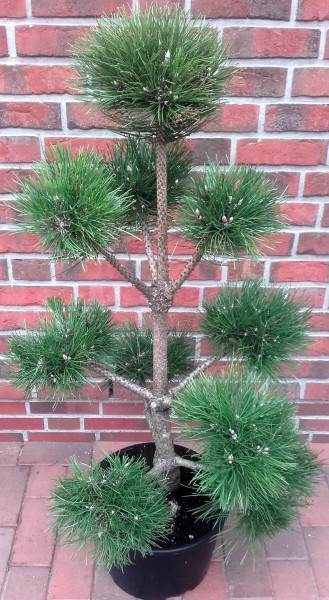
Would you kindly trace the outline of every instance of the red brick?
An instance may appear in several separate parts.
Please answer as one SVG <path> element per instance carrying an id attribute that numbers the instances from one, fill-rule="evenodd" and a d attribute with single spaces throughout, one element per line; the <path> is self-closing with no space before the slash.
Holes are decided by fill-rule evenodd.
<path id="1" fill-rule="evenodd" d="M 0 253 L 12 252 L 16 252 L 20 253 L 24 252 L 35 253 L 36 251 L 38 254 L 41 250 L 40 242 L 40 238 L 36 234 L 24 232 L 18 232 L 2 230 L 0 233 Z"/>
<path id="2" fill-rule="evenodd" d="M 106 598 L 110 598 L 114 600 L 117 596 L 117 600 L 131 600 L 132 597 L 122 590 L 117 587 L 112 578 L 109 572 L 104 569 L 99 569 L 95 573 L 94 589 L 92 599 L 95 600 L 103 600 Z M 118 598 L 117 593 L 121 596 Z"/>
<path id="3" fill-rule="evenodd" d="M 26 497 L 51 497 L 51 493 L 55 485 L 57 479 L 66 477 L 67 469 L 64 465 L 35 465 L 31 467 L 26 490 Z"/>
<path id="4" fill-rule="evenodd" d="M 320 525 L 324 527 L 329 525 L 329 490 L 324 480 L 323 479 L 317 487 L 318 495 L 313 498 L 311 502 L 309 507 L 304 508 L 300 509 L 300 522 L 303 527 L 315 527 Z M 306 541 L 307 544 L 307 538 Z"/>
<path id="5" fill-rule="evenodd" d="M 0 429 L 11 430 L 19 430 L 40 429 L 44 429 L 44 423 L 42 418 L 24 417 L 17 417 L 13 418 L 9 417 L 0 417 Z"/>
<path id="6" fill-rule="evenodd" d="M 88 417 L 84 419 L 84 425 L 85 429 L 98 430 L 125 430 L 129 429 L 134 430 L 148 430 L 147 420 L 143 418 L 111 418 L 107 417 L 101 418 L 88 418 Z"/>
<path id="7" fill-rule="evenodd" d="M 329 597 L 329 575 L 328 566 L 329 544 L 329 527 L 318 526 L 320 527 L 316 527 L 304 528 L 304 532 L 305 540 L 308 551 L 310 562 L 320 597 L 323 598 Z"/>
<path id="8" fill-rule="evenodd" d="M 48 442 L 53 443 L 61 443 L 66 442 L 70 443 L 85 442 L 93 442 L 95 439 L 95 433 L 75 432 L 55 432 L 43 431 L 41 432 L 28 432 L 28 438 L 29 442 L 40 442 L 44 443 Z"/>
<path id="9" fill-rule="evenodd" d="M 202 131 L 209 132 L 257 132 L 259 111 L 259 106 L 252 104 L 226 104 L 216 110 L 208 124 L 203 126 Z"/>
<path id="10" fill-rule="evenodd" d="M 27 396 L 26 395 L 23 389 L 14 387 L 13 384 L 7 381 L 1 381 L 0 384 L 0 398 L 3 399 L 13 399 L 17 400 L 19 399 L 23 399 Z"/>
<path id="11" fill-rule="evenodd" d="M 272 589 L 265 556 L 263 550 L 257 553 L 257 560 L 250 552 L 246 554 L 246 548 L 240 545 L 228 555 L 225 566 L 228 591 L 230 596 L 235 599 L 241 599 L 249 597 L 256 598 L 272 597 Z"/>
<path id="12" fill-rule="evenodd" d="M 59 296 L 66 302 L 71 300 L 73 291 L 71 287 L 49 286 L 17 286 L 0 286 L 0 304 L 5 305 L 17 305 L 21 306 L 32 305 L 42 305 L 47 298 L 51 296 Z"/>
<path id="13" fill-rule="evenodd" d="M 291 0 L 287 0 L 283 3 L 279 2 L 272 2 L 272 0 L 237 0 L 233 3 L 227 3 L 226 0 L 210 0 L 206 3 L 201 0 L 192 0 L 192 12 L 199 13 L 209 18 L 265 18 L 281 20 L 289 20 L 290 16 L 290 12 Z"/>
<path id="14" fill-rule="evenodd" d="M 302 531 L 298 522 L 295 522 L 291 529 L 283 530 L 273 538 L 268 538 L 265 542 L 266 555 L 268 559 L 277 560 L 307 559 L 307 553 Z"/>
<path id="15" fill-rule="evenodd" d="M 87 301 L 90 301 L 96 299 L 102 304 L 107 306 L 115 304 L 114 288 L 111 286 L 87 286 L 89 285 L 81 286 L 79 284 L 78 291 L 78 297 L 82 298 Z"/>
<path id="16" fill-rule="evenodd" d="M 324 196 L 329 195 L 329 172 L 311 172 L 306 174 L 305 181 L 304 192 L 304 196 Z"/>
<path id="17" fill-rule="evenodd" d="M 274 67 L 247 67 L 239 69 L 237 74 L 230 79 L 229 90 L 229 96 L 254 97 L 261 97 L 265 96 L 272 97 L 281 97 L 285 94 L 285 89 L 287 73 L 287 69 Z"/>
<path id="18" fill-rule="evenodd" d="M 221 270 L 219 265 L 214 264 L 207 261 L 203 261 L 199 263 L 193 271 L 188 280 L 215 280 L 220 279 L 221 274 Z M 186 260 L 169 260 L 169 276 L 173 279 L 177 277 L 181 272 L 186 264 Z M 150 281 L 151 277 L 149 269 L 148 261 L 142 261 L 141 266 L 141 274 L 142 278 L 146 281 Z"/>
<path id="19" fill-rule="evenodd" d="M 7 263 L 5 259 L 0 259 L 0 280 L 5 281 L 3 280 L 8 280 L 8 272 Z"/>
<path id="20" fill-rule="evenodd" d="M 98 402 L 82 401 L 66 401 L 55 405 L 51 402 L 47 402 L 37 401 L 29 403 L 30 409 L 31 414 L 47 414 L 51 415 L 56 414 L 99 414 L 99 406 Z"/>
<path id="21" fill-rule="evenodd" d="M 314 311 L 309 320 L 309 322 L 314 330 L 317 331 L 329 331 L 329 314 L 328 312 L 318 313 L 314 313 Z M 329 370 L 328 373 L 329 375 Z"/>
<path id="22" fill-rule="evenodd" d="M 292 131 L 311 131 L 320 132 L 329 130 L 329 105 L 309 104 L 284 104 L 276 105 L 267 105 L 266 111 L 265 126 L 265 131 L 277 131 L 281 132 Z"/>
<path id="23" fill-rule="evenodd" d="M 86 564 L 85 556 L 87 550 L 77 553 L 77 548 L 57 546 L 55 552 L 54 561 L 49 585 L 48 600 L 90 600 L 91 594 L 94 568 L 91 560 Z"/>
<path id="24" fill-rule="evenodd" d="M 280 210 L 281 214 L 288 220 L 288 224 L 298 226 L 315 226 L 319 205 L 314 203 L 294 202 L 287 202 L 283 205 L 281 205 Z"/>
<path id="25" fill-rule="evenodd" d="M 184 593 L 184 600 L 199 600 L 202 598 L 209 600 L 226 600 L 227 597 L 226 592 L 226 588 L 223 569 L 223 564 L 216 562 L 212 562 L 206 576 L 203 580 L 200 585 L 193 590 L 188 591 Z"/>
<path id="26" fill-rule="evenodd" d="M 0 27 L 0 56 L 7 56 L 8 54 L 8 49 L 6 32 L 6 28 L 4 27 Z"/>
<path id="27" fill-rule="evenodd" d="M 132 443 L 147 442 L 153 441 L 151 434 L 148 432 L 121 432 L 110 432 L 100 433 L 100 441 L 110 441 L 112 442 L 117 441 L 124 441 L 126 446 L 132 444 Z"/>
<path id="28" fill-rule="evenodd" d="M 143 415 L 144 405 L 142 402 L 116 402 L 110 401 L 106 403 L 103 403 L 103 415 Z"/>
<path id="29" fill-rule="evenodd" d="M 251 276 L 262 277 L 264 272 L 264 262 L 256 262 L 249 260 L 240 260 L 238 261 L 232 261 L 228 262 L 228 280 L 242 280 Z"/>
<path id="30" fill-rule="evenodd" d="M 28 474 L 28 467 L 6 466 L 0 466 L 1 479 L 0 502 L 0 526 L 12 526 L 17 524 L 22 501 Z M 10 498 L 10 502 L 8 502 L 8 498 Z"/>
<path id="31" fill-rule="evenodd" d="M 299 421 L 299 426 L 301 431 L 323 431 L 328 432 L 329 430 L 329 419 L 322 419 L 324 418 L 316 419 L 312 419 L 300 418 Z M 324 524 L 329 525 L 329 520 Z"/>
<path id="32" fill-rule="evenodd" d="M 5 94 L 48 94 L 55 93 L 59 94 L 66 93 L 73 93 L 74 91 L 69 81 L 75 74 L 72 69 L 65 65 L 27 65 L 20 64 L 16 65 L 1 65 L 0 70 L 0 93 Z"/>
<path id="33" fill-rule="evenodd" d="M 320 30 L 317 29 L 261 27 L 228 27 L 223 29 L 223 41 L 229 48 L 231 56 L 238 58 L 260 58 L 267 57 L 274 58 L 278 57 L 293 58 L 316 58 L 318 55 L 320 35 Z"/>
<path id="34" fill-rule="evenodd" d="M 18 169 L 6 168 L 4 169 L 0 169 L 0 193 L 6 193 L 10 192 L 19 191 L 20 185 L 18 181 L 18 176 L 19 178 L 23 177 L 28 176 L 32 173 L 29 169 Z M 15 215 L 17 219 L 17 212 Z"/>
<path id="35" fill-rule="evenodd" d="M 318 356 L 324 354 L 329 354 L 329 337 L 314 337 L 312 336 L 310 341 L 312 341 L 312 342 L 304 353 L 305 355 L 310 356 Z"/>
<path id="36" fill-rule="evenodd" d="M 14 415 L 18 414 L 23 415 L 21 414 L 26 414 L 25 402 L 14 402 L 12 401 L 8 402 L 4 401 L 0 401 L 0 414 L 3 415 L 7 415 L 11 414 Z"/>
<path id="37" fill-rule="evenodd" d="M 185 329 L 188 331 L 198 331 L 200 326 L 199 325 L 200 316 L 198 313 L 186 312 L 170 312 L 168 316 L 168 327 L 171 329 L 183 330 Z"/>
<path id="38" fill-rule="evenodd" d="M 71 456 L 76 456 L 77 460 L 84 463 L 90 462 L 92 451 L 92 445 L 88 443 L 80 443 L 72 442 L 67 444 L 63 444 L 58 442 L 46 442 L 42 443 L 32 442 L 26 442 L 23 447 L 19 459 L 19 463 L 28 465 L 37 464 L 46 464 L 51 465 L 59 463 L 66 465 Z"/>
<path id="39" fill-rule="evenodd" d="M 327 0 L 299 0 L 298 8 L 297 19 L 302 20 L 322 20 L 329 19 L 329 8 Z"/>
<path id="40" fill-rule="evenodd" d="M 187 240 L 182 239 L 179 235 L 168 232 L 168 254 L 171 255 L 171 259 L 175 255 L 185 254 L 189 255 L 194 253 L 195 249 L 195 245 L 191 242 Z M 157 244 L 155 242 L 155 249 L 157 248 Z M 130 238 L 130 240 L 134 241 L 134 238 Z M 130 249 L 128 248 L 130 252 Z M 143 252 L 144 254 L 144 249 Z"/>
<path id="41" fill-rule="evenodd" d="M 0 139 L 0 161 L 5 163 L 10 162 L 31 162 L 41 158 L 39 140 L 37 137 L 27 136 L 5 136 Z"/>
<path id="42" fill-rule="evenodd" d="M 26 5 L 25 0 L 16 0 L 13 3 L 12 0 L 2 0 L 0 6 L 0 17 L 4 17 L 19 18 L 26 16 Z"/>
<path id="43" fill-rule="evenodd" d="M 23 505 L 21 522 L 18 528 L 13 547 L 12 564 L 22 564 L 44 566 L 50 565 L 52 557 L 52 545 L 51 541 L 52 537 L 49 528 L 48 512 L 49 504 L 49 500 L 44 498 L 25 498 Z"/>
<path id="44" fill-rule="evenodd" d="M 14 311 L 6 310 L 4 311 L 0 311 L 0 330 L 4 331 L 9 330 L 20 329 L 26 324 L 27 327 L 33 327 L 36 325 L 39 315 L 41 319 L 46 314 L 35 311 L 31 312 L 23 311 Z"/>
<path id="45" fill-rule="evenodd" d="M 93 384 L 86 384 L 79 389 L 79 395 L 80 401 L 83 397 L 88 400 L 91 398 L 104 399 L 108 398 L 108 389 L 100 389 L 97 385 Z M 44 399 L 48 400 L 49 396 L 48 392 L 44 390 L 37 390 L 37 397 L 40 399 Z M 65 406 L 65 402 L 61 402 L 59 406 L 63 407 Z"/>
<path id="46" fill-rule="evenodd" d="M 292 96 L 309 96 L 313 97 L 322 96 L 329 96 L 329 72 L 328 68 L 318 67 L 306 67 L 304 68 L 295 68 L 294 73 L 292 91 Z"/>
<path id="47" fill-rule="evenodd" d="M 259 247 L 259 251 L 264 254 L 270 256 L 280 255 L 285 256 L 290 254 L 292 247 L 294 239 L 294 234 L 286 232 L 276 233 L 266 235 L 262 238 L 262 242 Z"/>
<path id="48" fill-rule="evenodd" d="M 32 14 L 36 17 L 90 17 L 100 16 L 103 14 L 111 15 L 117 11 L 120 6 L 125 6 L 126 10 L 129 8 L 129 4 L 121 0 L 88 0 L 88 2 L 73 2 L 70 0 L 60 0 L 54 4 L 49 4 L 48 0 L 32 0 Z"/>
<path id="49" fill-rule="evenodd" d="M 329 383 L 321 383 L 314 382 L 310 383 L 306 384 L 304 399 L 307 400 L 313 400 L 324 401 L 329 399 Z"/>
<path id="50" fill-rule="evenodd" d="M 297 251 L 297 253 L 302 254 L 314 254 L 319 255 L 324 254 L 329 254 L 329 233 L 309 233 L 304 232 L 300 233 Z"/>
<path id="51" fill-rule="evenodd" d="M 107 281 L 125 281 L 125 278 L 110 264 L 104 260 L 101 260 L 97 262 L 89 260 L 91 261 L 84 261 L 83 263 L 73 264 L 65 262 L 57 263 L 55 268 L 57 280 L 64 281 L 98 281 L 102 280 Z M 135 274 L 135 265 L 134 261 L 121 260 L 122 264 L 128 269 L 131 274 Z"/>
<path id="52" fill-rule="evenodd" d="M 329 434 L 325 433 L 323 433 L 321 434 L 312 432 L 312 443 L 315 443 L 328 444 L 329 440 Z"/>
<path id="53" fill-rule="evenodd" d="M 276 139 L 239 139 L 237 146 L 237 155 L 236 159 L 237 163 L 243 163 L 269 165 L 310 165 L 325 164 L 326 160 L 327 146 L 327 142 L 320 140 Z"/>
<path id="54" fill-rule="evenodd" d="M 95 151 L 100 153 L 109 151 L 113 145 L 113 140 L 106 138 L 101 138 L 61 137 L 45 137 L 45 147 L 48 148 L 60 142 L 64 147 L 69 144 L 72 150 L 73 156 L 81 148 L 88 148 Z"/>
<path id="55" fill-rule="evenodd" d="M 328 377 L 329 369 L 329 361 L 323 360 L 302 360 L 298 362 L 298 366 L 296 369 L 284 371 L 291 374 L 286 376 L 294 375 L 299 378 L 314 378 L 319 379 Z"/>
<path id="56" fill-rule="evenodd" d="M 274 598 L 289 598 L 289 600 L 317 600 L 318 597 L 313 578 L 311 569 L 307 561 L 294 560 L 284 561 L 269 561 L 269 567 L 271 575 L 274 595 Z"/>
<path id="57" fill-rule="evenodd" d="M 16 127 L 42 129 L 61 129 L 61 124 L 60 105 L 57 103 L 31 102 L 18 102 L 0 102 L 0 126 L 4 128 L 7 127 Z"/>
<path id="58" fill-rule="evenodd" d="M 138 312 L 128 311 L 112 310 L 111 314 L 112 318 L 115 323 L 119 324 L 132 321 L 133 322 L 137 325 L 138 323 Z"/>
<path id="59" fill-rule="evenodd" d="M 308 403 L 299 403 L 297 407 L 298 409 L 298 414 L 301 416 L 306 416 L 310 417 L 319 416 L 325 416 L 329 417 L 329 402 L 323 402 L 319 403 L 313 402 Z M 327 398 L 329 400 L 329 394 Z"/>
<path id="60" fill-rule="evenodd" d="M 120 305 L 124 307 L 139 306 L 146 306 L 146 299 L 144 295 L 133 287 L 129 286 L 130 287 L 120 287 Z"/>
<path id="61" fill-rule="evenodd" d="M 49 573 L 49 569 L 44 567 L 21 566 L 13 567 L 10 567 L 3 596 L 3 600 L 14 600 L 17 598 L 33 598 L 33 600 L 44 600 L 47 588 Z"/>
<path id="62" fill-rule="evenodd" d="M 199 302 L 199 288 L 195 287 L 183 287 L 178 290 L 174 297 L 173 306 L 190 307 L 197 307 Z"/>
<path id="63" fill-rule="evenodd" d="M 135 400 L 140 401 L 140 396 L 131 391 L 127 390 L 128 389 L 116 383 L 114 383 L 113 390 L 113 398 L 117 399 L 128 400 Z"/>
<path id="64" fill-rule="evenodd" d="M 1 224 L 12 223 L 13 223 L 14 219 L 18 216 L 14 208 L 16 203 L 5 200 L 1 200 L 0 198 L 0 220 Z"/>
<path id="65" fill-rule="evenodd" d="M 1 433 L 0 431 L 0 442 L 23 442 L 23 434 L 21 433 Z"/>
<path id="66" fill-rule="evenodd" d="M 3 527 L 5 528 L 0 528 L 0 589 L 4 582 L 7 570 L 7 563 L 9 559 L 11 551 L 11 547 L 15 531 L 11 528 Z"/>
<path id="67" fill-rule="evenodd" d="M 231 145 L 230 139 L 226 138 L 204 138 L 206 139 L 198 138 L 188 140 L 187 145 L 193 154 L 193 164 L 201 166 L 209 163 L 207 162 L 217 160 L 222 164 L 228 164 Z"/>
<path id="68" fill-rule="evenodd" d="M 283 260 L 282 262 L 276 261 L 271 264 L 271 271 L 270 280 L 278 282 L 296 281 L 311 281 L 316 282 L 318 281 L 325 282 L 329 280 L 329 262 L 321 261 L 294 261 L 292 260 L 288 262 Z"/>
<path id="69" fill-rule="evenodd" d="M 321 225 L 324 227 L 329 227 L 329 204 L 325 204 L 324 209 Z"/>
<path id="70" fill-rule="evenodd" d="M 13 259 L 12 262 L 13 278 L 19 280 L 27 280 L 32 281 L 36 280 L 41 281 L 45 281 L 50 280 L 50 264 L 48 260 L 24 259 Z"/>
<path id="71" fill-rule="evenodd" d="M 80 427 L 80 419 L 78 418 L 67 418 L 56 417 L 52 418 L 48 418 L 48 428 L 51 430 L 55 429 L 55 430 L 59 429 L 68 430 L 72 430 L 79 429 Z"/>
<path id="72" fill-rule="evenodd" d="M 113 121 L 101 111 L 82 102 L 68 102 L 66 105 L 68 129 L 90 129 L 95 128 L 104 129 L 110 129 L 113 124 Z"/>
<path id="73" fill-rule="evenodd" d="M 16 465 L 18 457 L 21 451 L 22 445 L 13 441 L 9 441 L 0 443 L 1 465 L 2 466 Z"/>
<path id="74" fill-rule="evenodd" d="M 153 4 L 159 6 L 164 7 L 171 6 L 169 7 L 179 6 L 184 9 L 184 0 L 177 0 L 179 1 L 173 0 L 141 0 L 139 1 L 140 9 L 144 10 Z"/>
<path id="75" fill-rule="evenodd" d="M 22 25 L 16 27 L 15 31 L 16 39 L 16 50 L 18 56 L 71 56 L 71 46 L 76 44 L 79 39 L 84 36 L 90 31 L 90 27 L 84 26 L 38 25 Z"/>

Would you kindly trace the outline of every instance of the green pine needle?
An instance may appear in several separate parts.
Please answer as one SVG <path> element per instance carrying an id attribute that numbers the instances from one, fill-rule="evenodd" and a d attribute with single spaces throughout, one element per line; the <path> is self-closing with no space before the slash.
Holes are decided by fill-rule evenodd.
<path id="1" fill-rule="evenodd" d="M 308 322 L 311 312 L 306 308 L 304 303 L 296 300 L 287 289 L 265 288 L 260 280 L 256 279 L 245 280 L 240 288 L 233 284 L 228 284 L 219 290 L 216 298 L 204 304 L 205 312 L 202 316 L 201 327 L 203 331 L 226 356 L 237 356 L 246 360 L 251 366 L 275 378 L 280 362 L 290 360 L 289 355 L 308 344 Z"/>
<path id="2" fill-rule="evenodd" d="M 184 236 L 198 245 L 203 252 L 212 255 L 222 255 L 235 257 L 242 253 L 255 259 L 260 253 L 258 246 L 265 234 L 278 231 L 283 227 L 279 217 L 278 203 L 281 198 L 277 194 L 274 183 L 264 177 L 263 173 L 258 171 L 252 167 L 235 165 L 223 170 L 218 163 L 210 163 L 203 177 L 195 178 L 193 188 L 185 199 L 178 221 Z"/>
<path id="3" fill-rule="evenodd" d="M 234 510 L 241 516 L 239 527 L 247 539 L 252 542 L 266 535 L 273 535 L 283 527 L 287 527 L 295 518 L 297 508 L 305 505 L 314 492 L 319 473 L 319 465 L 315 456 L 300 439 L 295 420 L 293 405 L 284 398 L 271 393 L 266 382 L 251 372 L 231 370 L 227 373 L 223 373 L 221 378 L 214 376 L 203 376 L 189 384 L 180 394 L 173 407 L 178 420 L 182 427 L 185 435 L 201 444 L 200 468 L 194 478 L 198 493 L 209 495 L 210 499 L 198 513 L 205 519 L 221 518 L 220 511 L 228 512 Z"/>
<path id="4" fill-rule="evenodd" d="M 24 178 L 21 183 L 22 190 L 16 197 L 18 210 L 25 220 L 20 227 L 41 236 L 45 249 L 51 252 L 54 259 L 76 259 L 97 258 L 101 249 L 108 250 L 110 244 L 117 240 L 124 230 L 125 217 L 130 205 L 127 194 L 118 189 L 114 177 L 108 171 L 103 159 L 92 151 L 80 149 L 74 158 L 69 147 L 65 148 L 59 144 L 48 154 L 47 158 L 35 164 L 33 168 L 34 177 Z"/>
<path id="5" fill-rule="evenodd" d="M 104 471 L 98 463 L 84 471 L 75 460 L 71 465 L 75 476 L 59 480 L 52 494 L 51 514 L 54 519 L 53 530 L 55 535 L 63 539 L 66 545 L 77 543 L 80 548 L 93 543 L 92 555 L 98 564 L 110 569 L 112 565 L 120 567 L 131 562 L 131 552 L 135 550 L 144 555 L 148 554 L 169 529 L 170 517 L 169 505 L 166 500 L 166 490 L 159 480 L 147 477 L 147 469 L 143 460 L 135 461 L 126 457 L 121 458 L 115 455 L 104 455 L 109 467 Z"/>
<path id="6" fill-rule="evenodd" d="M 24 386 L 28 392 L 35 388 L 48 391 L 57 400 L 65 400 L 69 395 L 78 395 L 79 387 L 88 381 L 87 371 L 89 359 L 111 366 L 110 356 L 116 352 L 117 340 L 115 333 L 114 326 L 110 321 L 111 313 L 108 309 L 99 305 L 97 301 L 86 303 L 80 299 L 75 303 L 64 304 L 59 297 L 54 297 L 47 300 L 46 307 L 47 311 L 53 313 L 51 317 L 41 320 L 34 331 L 26 330 L 24 334 L 13 334 L 9 342 L 10 352 L 9 356 L 15 368 L 12 377 L 13 384 L 18 387 Z"/>
<path id="7" fill-rule="evenodd" d="M 127 223 L 136 229 L 139 229 L 143 221 L 154 223 L 157 215 L 156 170 L 156 162 L 155 145 L 142 140 L 136 140 L 129 138 L 123 142 L 118 142 L 107 159 L 108 170 L 114 177 L 117 187 L 126 192 L 131 199 L 131 206 L 126 215 Z M 190 174 L 192 162 L 192 157 L 186 146 L 180 143 L 175 143 L 168 146 L 167 151 L 167 203 L 169 210 L 176 206 L 179 201 L 187 191 L 191 180 Z"/>
<path id="8" fill-rule="evenodd" d="M 124 11 L 113 17 L 102 17 L 88 36 L 78 43 L 75 49 L 75 66 L 85 99 L 97 104 L 101 110 L 110 111 L 110 115 L 120 131 L 133 135 L 143 135 L 149 137 L 160 136 L 167 141 L 185 136 L 201 128 L 218 106 L 225 92 L 226 82 L 235 70 L 228 63 L 226 50 L 219 40 L 216 29 L 208 27 L 205 21 L 196 24 L 187 13 L 177 7 L 172 9 L 153 6 L 143 12 L 134 11 L 129 15 Z"/>

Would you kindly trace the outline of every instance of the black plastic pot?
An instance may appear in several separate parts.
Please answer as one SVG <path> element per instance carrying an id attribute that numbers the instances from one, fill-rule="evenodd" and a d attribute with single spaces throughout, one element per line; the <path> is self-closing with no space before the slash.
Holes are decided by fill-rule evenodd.
<path id="1" fill-rule="evenodd" d="M 126 565 L 122 570 L 116 567 L 111 568 L 110 573 L 117 585 L 123 590 L 136 598 L 147 600 L 162 600 L 179 595 L 198 586 L 207 573 L 216 541 L 216 535 L 219 531 L 219 526 L 214 526 L 214 523 L 205 524 L 205 531 L 202 536 L 186 544 L 170 548 L 154 548 L 153 554 L 144 557 L 139 553 L 132 550 L 131 555 L 132 564 Z M 144 457 L 147 463 L 151 468 L 155 449 L 154 443 L 138 444 L 122 449 L 119 453 L 137 458 Z M 184 496 L 188 495 L 189 491 L 188 484 L 193 474 L 186 468 L 181 469 L 182 485 L 184 489 Z M 191 457 L 191 451 L 181 446 L 175 445 L 175 449 L 178 454 L 187 458 Z M 199 497 L 195 498 L 198 504 L 206 500 Z M 106 460 L 100 464 L 106 469 Z"/>

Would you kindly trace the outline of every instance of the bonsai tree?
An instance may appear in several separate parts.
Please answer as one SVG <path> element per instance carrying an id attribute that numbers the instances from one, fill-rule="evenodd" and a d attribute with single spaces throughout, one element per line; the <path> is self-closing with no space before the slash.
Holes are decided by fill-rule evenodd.
<path id="1" fill-rule="evenodd" d="M 194 360 L 192 339 L 186 332 L 168 331 L 168 314 L 176 294 L 202 258 L 219 261 L 226 257 L 256 259 L 265 235 L 280 230 L 279 197 L 274 184 L 253 168 L 212 163 L 200 174 L 192 171 L 191 155 L 183 139 L 202 128 L 222 101 L 233 68 L 215 30 L 196 22 L 179 9 L 151 8 L 143 12 L 121 13 L 114 18 L 102 17 L 88 36 L 74 49 L 75 65 L 83 98 L 110 116 L 112 129 L 124 136 L 106 156 L 80 149 L 74 157 L 69 147 L 56 146 L 34 169 L 34 176 L 24 180 L 17 200 L 24 228 L 39 234 L 53 259 L 75 261 L 104 258 L 145 297 L 152 315 L 152 328 L 115 324 L 108 308 L 79 300 L 64 304 L 58 297 L 47 300 L 48 319 L 40 320 L 37 328 L 11 337 L 11 357 L 16 367 L 12 381 L 28 390 L 44 388 L 58 402 L 73 394 L 96 373 L 107 383 L 115 382 L 138 394 L 144 401 L 144 412 L 156 447 L 151 469 L 142 461 L 116 455 L 106 457 L 107 467 L 97 464 L 86 470 L 73 461 L 74 476 L 59 481 L 53 493 L 54 529 L 67 543 L 92 541 L 98 562 L 107 566 L 129 563 L 131 549 L 147 554 L 172 530 L 175 511 L 167 496 L 178 486 L 181 467 L 191 469 L 194 493 L 207 496 L 195 517 L 213 522 L 233 510 L 242 536 L 254 541 L 289 526 L 313 492 L 318 469 L 316 458 L 299 438 L 292 405 L 275 386 L 282 362 L 307 340 L 309 311 L 286 290 L 264 287 L 259 280 L 248 279 L 240 286 L 233 284 L 221 286 L 215 299 L 205 302 L 199 327 L 212 344 L 214 354 L 203 360 Z M 150 283 L 144 282 L 117 258 L 112 245 L 129 234 L 143 239 L 151 276 Z M 171 227 L 196 248 L 177 277 L 168 278 L 168 231 Z M 174 447 L 171 423 L 175 419 L 185 435 L 197 442 L 200 450 L 194 457 L 181 457 Z M 228 364 L 220 376 L 210 367 L 223 358 Z"/>

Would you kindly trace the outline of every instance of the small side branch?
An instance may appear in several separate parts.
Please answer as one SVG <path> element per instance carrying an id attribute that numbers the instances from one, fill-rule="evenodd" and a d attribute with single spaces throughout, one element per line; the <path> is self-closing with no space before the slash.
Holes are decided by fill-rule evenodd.
<path id="1" fill-rule="evenodd" d="M 153 282 L 157 280 L 157 267 L 155 257 L 153 252 L 152 247 L 150 236 L 150 232 L 148 226 L 146 222 L 142 222 L 142 233 L 144 241 L 145 249 L 150 268 L 152 278 Z"/>
<path id="2" fill-rule="evenodd" d="M 185 378 L 174 388 L 171 391 L 172 396 L 176 396 L 184 387 L 200 374 L 210 366 L 216 362 L 219 358 L 218 356 L 214 356 L 206 360 L 201 364 Z"/>
<path id="3" fill-rule="evenodd" d="M 185 459 L 175 454 L 172 460 L 163 459 L 157 462 L 155 466 L 148 472 L 148 477 L 156 477 L 164 473 L 168 472 L 176 467 L 184 467 L 189 469 L 193 471 L 197 471 L 202 469 L 202 465 L 196 462 L 191 460 Z"/>
<path id="4" fill-rule="evenodd" d="M 188 468 L 194 471 L 198 471 L 198 470 L 202 469 L 202 465 L 196 462 L 191 460 L 185 459 L 176 455 L 175 462 L 176 466 Z"/>
<path id="5" fill-rule="evenodd" d="M 188 278 L 202 257 L 202 253 L 200 249 L 197 249 L 194 254 L 193 254 L 180 274 L 177 279 L 172 281 L 170 285 L 170 290 L 174 293 L 179 289 Z"/>
<path id="6" fill-rule="evenodd" d="M 117 269 L 117 270 L 122 276 L 139 290 L 145 297 L 149 299 L 151 295 L 151 290 L 150 286 L 141 281 L 140 279 L 131 274 L 129 270 L 118 260 L 114 253 L 108 251 L 100 250 L 100 251 L 108 262 Z"/>
<path id="7" fill-rule="evenodd" d="M 148 390 L 130 381 L 125 378 L 110 371 L 103 366 L 99 363 L 90 360 L 89 364 L 90 368 L 104 377 L 114 382 L 118 383 L 131 391 L 139 395 L 145 399 L 152 400 L 153 394 Z"/>

